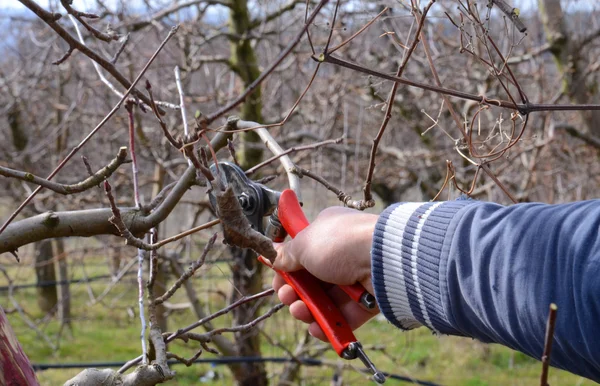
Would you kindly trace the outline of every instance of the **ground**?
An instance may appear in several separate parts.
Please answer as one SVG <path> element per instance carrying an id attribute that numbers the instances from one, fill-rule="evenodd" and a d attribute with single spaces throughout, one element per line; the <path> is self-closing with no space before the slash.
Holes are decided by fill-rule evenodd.
<path id="1" fill-rule="evenodd" d="M 445 385 L 539 385 L 540 362 L 521 354 L 497 345 L 485 345 L 469 339 L 443 336 L 435 337 L 424 328 L 406 333 L 399 331 L 386 321 L 378 318 L 359 330 L 356 335 L 364 344 L 371 358 L 381 370 Z M 80 363 L 125 361 L 140 355 L 139 326 L 135 275 L 129 275 L 122 284 L 117 285 L 101 303 L 92 304 L 89 291 L 98 296 L 107 286 L 106 281 L 96 281 L 89 286 L 82 284 L 72 284 L 74 324 L 72 334 L 64 330 L 60 340 L 56 339 L 60 326 L 55 317 L 45 319 L 37 307 L 35 288 L 15 290 L 15 297 L 29 316 L 59 349 L 55 353 L 35 331 L 26 325 L 18 313 L 9 313 L 9 319 L 26 352 L 33 363 Z M 229 283 L 227 277 L 229 269 L 227 263 L 215 263 L 210 265 L 193 281 L 202 299 L 207 302 L 208 311 L 214 312 L 223 306 Z M 302 338 L 304 327 L 291 319 L 284 309 L 264 324 L 263 329 L 272 339 L 293 349 L 294 343 Z M 174 367 L 178 374 L 172 385 L 190 385 L 203 384 L 226 385 L 232 383 L 225 365 L 212 368 L 219 374 L 219 379 L 200 381 L 201 377 L 211 370 L 210 364 L 199 364 L 188 368 L 183 365 Z M 330 367 L 305 367 L 302 372 L 303 385 L 329 384 L 337 363 L 348 364 L 330 352 L 321 358 L 335 365 Z M 37 374 L 42 385 L 59 385 L 80 371 L 80 369 L 41 370 Z M 15 264 L 5 265 L 16 284 L 33 283 L 36 277 L 28 260 L 19 266 Z M 553 385 L 593 385 L 591 381 L 551 368 L 549 383 Z M 88 277 L 108 274 L 104 257 L 86 255 L 86 273 Z M 171 326 L 184 326 L 195 320 L 192 312 L 188 309 L 172 313 L 169 322 Z M 365 385 L 366 376 L 348 368 L 343 374 L 346 385 Z M 71 273 L 74 279 L 84 278 L 80 256 L 73 254 L 71 261 Z M 263 356 L 276 357 L 285 356 L 282 350 L 265 342 Z M 182 356 L 191 356 L 194 350 L 182 343 L 175 343 L 170 349 Z M 0 304 L 7 310 L 14 308 L 6 291 L 0 289 Z M 216 322 L 216 326 L 228 326 L 231 320 L 226 315 Z M 268 364 L 269 374 L 276 374 L 282 365 Z M 173 298 L 172 303 L 185 303 L 184 292 Z M 201 359 L 215 358 L 215 354 L 203 353 Z M 398 381 L 389 380 L 388 384 L 403 384 Z M 352 365 L 360 367 L 359 361 L 352 361 Z M 2 276 L 0 286 L 7 284 Z M 3 263 L 9 260 L 3 256 Z"/>

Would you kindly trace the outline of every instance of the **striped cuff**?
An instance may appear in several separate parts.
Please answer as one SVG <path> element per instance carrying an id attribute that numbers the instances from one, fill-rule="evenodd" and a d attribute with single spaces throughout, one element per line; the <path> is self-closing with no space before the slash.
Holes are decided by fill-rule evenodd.
<path id="1" fill-rule="evenodd" d="M 448 322 L 442 301 L 441 289 L 444 284 L 440 269 L 442 259 L 446 259 L 448 246 L 444 247 L 448 227 L 455 214 L 466 205 L 475 201 L 459 201 L 416 203 L 399 203 L 388 207 L 380 216 L 375 229 L 371 253 L 372 257 L 372 280 L 378 304 L 385 317 L 397 327 L 407 330 L 425 325 L 435 333 L 457 334 Z"/>

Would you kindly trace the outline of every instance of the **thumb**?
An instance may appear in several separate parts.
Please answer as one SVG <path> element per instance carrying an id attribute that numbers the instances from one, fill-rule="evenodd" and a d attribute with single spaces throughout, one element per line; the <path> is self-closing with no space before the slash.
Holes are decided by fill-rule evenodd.
<path id="1" fill-rule="evenodd" d="M 298 259 L 293 252 L 292 244 L 293 240 L 288 241 L 290 242 L 279 244 L 273 244 L 277 252 L 277 256 L 273 264 L 273 266 L 275 269 L 287 272 L 294 271 L 301 269 L 302 267 Z"/>

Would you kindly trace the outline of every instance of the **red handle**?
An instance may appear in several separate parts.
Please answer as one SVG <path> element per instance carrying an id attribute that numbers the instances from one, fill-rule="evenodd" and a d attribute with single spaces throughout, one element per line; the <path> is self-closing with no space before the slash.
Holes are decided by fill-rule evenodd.
<path id="1" fill-rule="evenodd" d="M 343 352 L 350 343 L 357 341 L 350 327 L 338 308 L 320 285 L 320 281 L 306 270 L 302 270 L 291 272 L 275 271 L 292 287 L 299 297 L 307 306 L 312 315 L 323 331 L 337 354 L 341 357 Z"/>
<path id="2" fill-rule="evenodd" d="M 309 225 L 309 222 L 304 213 L 298 201 L 296 194 L 292 190 L 288 189 L 283 191 L 280 197 L 278 207 L 278 216 L 281 223 L 288 234 L 294 239 L 298 233 Z M 345 293 L 349 295 L 352 300 L 358 303 L 361 303 L 361 299 L 366 290 L 359 282 L 351 285 L 341 285 L 339 286 Z"/>

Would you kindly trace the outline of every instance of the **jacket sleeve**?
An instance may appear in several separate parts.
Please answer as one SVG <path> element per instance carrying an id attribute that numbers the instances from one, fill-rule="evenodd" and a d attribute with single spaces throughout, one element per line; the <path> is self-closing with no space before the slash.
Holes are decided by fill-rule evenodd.
<path id="1" fill-rule="evenodd" d="M 546 324 L 550 302 L 558 305 L 555 337 L 551 359 L 552 365 L 600 382 L 600 200 L 557 205 L 530 203 L 506 206 L 469 200 L 460 201 L 394 204 L 382 213 L 376 226 L 372 246 L 372 270 L 374 289 L 381 311 L 391 323 L 402 329 L 410 329 L 424 325 L 436 333 L 473 337 L 481 341 L 499 343 L 539 359 L 543 352 Z"/>

